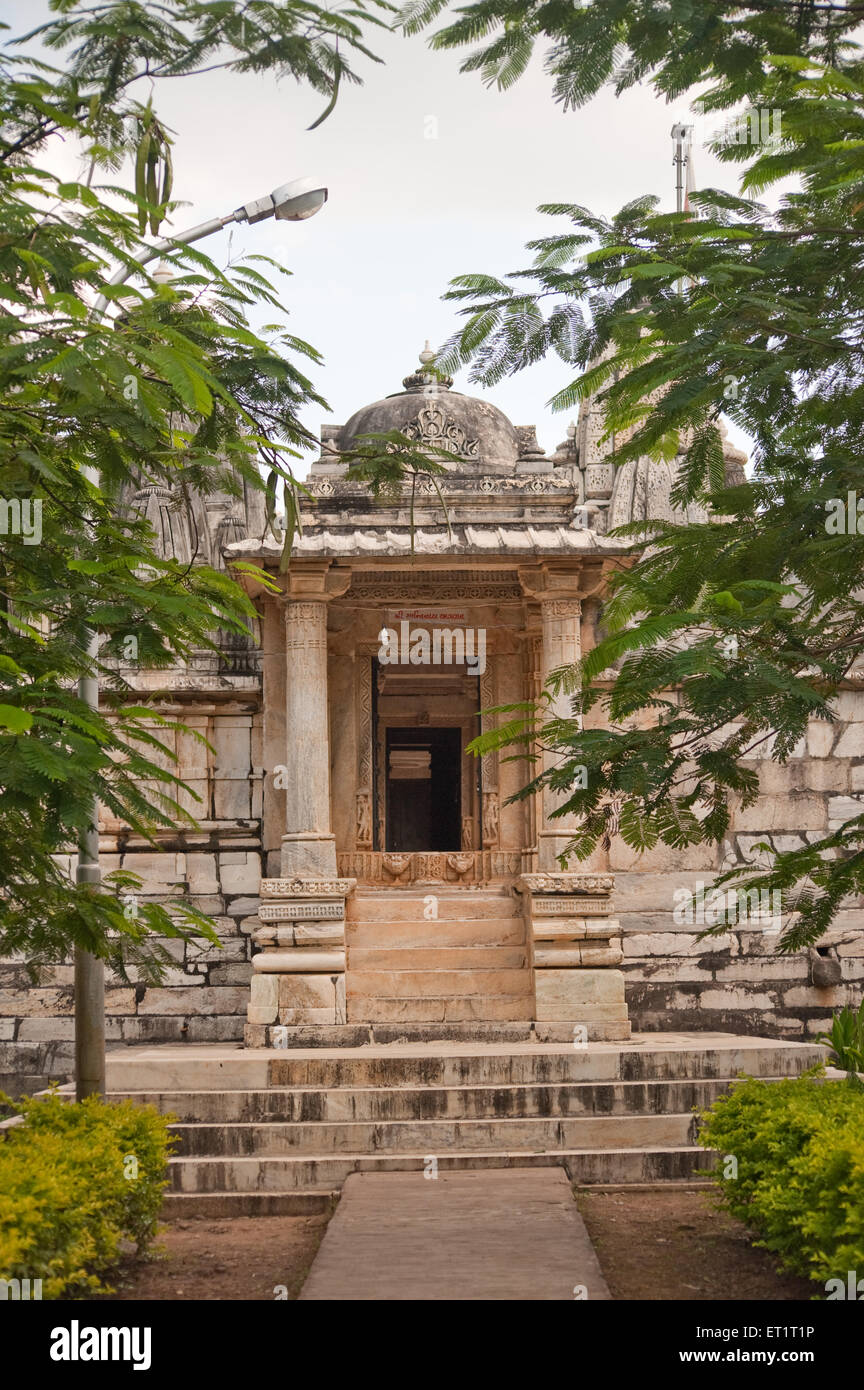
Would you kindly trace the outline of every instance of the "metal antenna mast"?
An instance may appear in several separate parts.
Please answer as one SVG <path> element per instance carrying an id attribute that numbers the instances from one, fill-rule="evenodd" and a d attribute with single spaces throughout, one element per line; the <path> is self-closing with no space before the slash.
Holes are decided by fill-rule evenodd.
<path id="1" fill-rule="evenodd" d="M 691 157 L 691 142 L 693 126 L 678 123 L 673 125 L 671 133 L 674 144 L 674 152 L 673 161 L 676 171 L 676 210 L 679 214 L 685 210 L 685 190 L 687 183 L 685 179 L 685 167 L 689 166 Z"/>

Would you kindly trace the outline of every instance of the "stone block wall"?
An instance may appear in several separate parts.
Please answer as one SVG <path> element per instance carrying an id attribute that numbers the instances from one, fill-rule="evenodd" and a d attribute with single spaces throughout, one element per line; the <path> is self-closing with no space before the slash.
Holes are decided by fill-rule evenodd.
<path id="1" fill-rule="evenodd" d="M 622 924 L 627 1000 L 634 1029 L 645 1031 L 698 1028 L 794 1038 L 808 1037 L 828 1027 L 833 1010 L 860 1002 L 864 988 L 864 898 L 849 899 L 816 949 L 786 956 L 776 954 L 776 935 L 741 920 L 725 935 L 697 940 L 702 926 L 674 920 L 676 906 L 690 893 L 734 865 L 758 864 L 765 858 L 757 846 L 766 842 L 782 853 L 819 839 L 850 817 L 864 813 L 864 690 L 843 691 L 836 700 L 837 724 L 814 721 L 785 764 L 770 762 L 770 741 L 755 751 L 752 760 L 759 772 L 761 795 L 756 804 L 736 814 L 727 842 L 715 851 L 701 845 L 679 853 L 662 846 L 638 857 L 619 840 L 612 844 L 607 866 L 615 872 L 616 912 Z"/>
<path id="2" fill-rule="evenodd" d="M 176 735 L 179 764 L 174 770 L 194 787 L 202 802 L 190 803 L 200 828 L 161 837 L 158 848 L 131 836 L 118 824 L 105 821 L 100 842 L 102 875 L 121 868 L 141 878 L 140 902 L 182 899 L 213 918 L 220 946 L 198 936 L 186 940 L 163 938 L 161 943 L 174 960 L 160 986 L 148 985 L 130 970 L 130 984 L 106 972 L 106 1046 L 168 1042 L 242 1042 L 251 973 L 252 931 L 256 925 L 262 853 L 260 830 L 262 769 L 259 720 L 255 706 L 196 705 L 194 712 L 171 710 L 172 716 L 200 730 L 210 747 L 184 733 Z M 0 1088 L 13 1094 L 30 1093 L 55 1080 L 70 1080 L 74 1064 L 74 970 L 72 961 L 46 969 L 37 987 L 31 987 L 22 961 L 0 960 Z M 75 857 L 63 860 L 70 875 L 74 877 Z"/>

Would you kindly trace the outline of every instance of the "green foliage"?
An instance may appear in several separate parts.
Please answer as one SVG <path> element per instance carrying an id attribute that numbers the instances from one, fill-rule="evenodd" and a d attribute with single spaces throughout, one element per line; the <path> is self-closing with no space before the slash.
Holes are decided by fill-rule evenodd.
<path id="1" fill-rule="evenodd" d="M 544 68 L 554 82 L 554 97 L 565 109 L 581 107 L 605 85 L 612 85 L 617 95 L 648 79 L 670 101 L 708 79 L 721 75 L 734 99 L 748 99 L 759 84 L 769 55 L 798 55 L 805 51 L 832 63 L 848 48 L 848 37 L 860 23 L 859 8 L 804 0 L 646 0 L 486 0 L 456 7 L 456 17 L 429 40 L 433 48 L 445 50 L 480 44 L 462 65 L 462 72 L 479 72 L 484 82 L 504 90 L 520 77 L 536 45 L 544 45 Z M 448 0 L 406 0 L 398 19 L 408 35 L 422 31 L 448 8 Z"/>
<path id="2" fill-rule="evenodd" d="M 864 1070 L 864 999 L 858 1010 L 844 1008 L 833 1017 L 830 1032 L 819 1034 L 816 1040 L 832 1048 L 831 1062 L 837 1067 L 846 1071 L 853 1077 Z"/>
<path id="3" fill-rule="evenodd" d="M 417 484 L 423 478 L 430 482 L 441 505 L 448 531 L 448 537 L 452 538 L 449 511 L 437 480 L 446 470 L 446 462 L 453 457 L 446 449 L 425 443 L 421 446 L 398 430 L 362 433 L 354 440 L 350 449 L 341 451 L 339 457 L 347 466 L 346 479 L 366 484 L 373 499 L 391 503 L 400 500 L 407 486 L 409 490 L 409 522 L 411 553 L 415 552 L 415 512 Z"/>
<path id="4" fill-rule="evenodd" d="M 574 718 L 601 707 L 608 729 L 583 729 L 573 720 L 523 722 L 513 742 L 533 732 L 559 755 L 554 770 L 538 774 L 530 789 L 553 784 L 566 795 L 557 814 L 580 813 L 580 826 L 564 856 L 584 859 L 617 833 L 634 849 L 723 841 L 736 809 L 753 804 L 759 788 L 752 758 L 766 754 L 784 764 L 805 735 L 809 719 L 835 720 L 832 698 L 864 654 L 864 535 L 829 532 L 830 505 L 861 486 L 864 441 L 864 60 L 852 37 L 853 11 L 769 0 L 762 6 L 646 6 L 600 0 L 586 7 L 472 6 L 435 41 L 446 47 L 477 22 L 477 38 L 500 24 L 535 26 L 558 44 L 549 60 L 562 98 L 576 104 L 598 88 L 619 44 L 617 88 L 650 74 L 660 90 L 674 95 L 708 79 L 697 104 L 704 112 L 723 111 L 741 101 L 773 113 L 782 135 L 765 145 L 715 143 L 721 160 L 744 164 L 740 195 L 709 189 L 690 195 L 697 215 L 661 212 L 656 198 L 639 196 L 608 220 L 573 204 L 548 203 L 541 211 L 569 225 L 529 244 L 533 263 L 501 281 L 479 273 L 458 277 L 449 291 L 466 321 L 437 359 L 445 371 L 470 361 L 474 379 L 491 385 L 553 352 L 577 375 L 552 398 L 555 409 L 567 409 L 593 395 L 603 411 L 611 461 L 665 460 L 673 471 L 678 523 L 636 522 L 615 533 L 630 552 L 613 576 L 599 643 L 575 672 L 555 674 L 553 688 L 569 681 Z M 718 882 L 781 891 L 785 918 L 779 949 L 792 952 L 819 939 L 847 895 L 864 892 L 864 817 L 855 816 L 805 850 L 776 855 L 764 874 L 731 871 Z M 754 440 L 753 474 L 745 483 L 724 478 L 720 415 L 733 419 Z M 771 188 L 782 178 L 794 183 L 773 209 L 742 194 Z M 494 734 L 472 745 L 483 753 Z"/>
<path id="5" fill-rule="evenodd" d="M 22 1100 L 15 1107 L 26 1116 L 24 1124 L 10 1128 L 0 1143 L 0 1278 L 41 1279 L 43 1299 L 76 1298 L 109 1291 L 101 1276 L 117 1262 L 121 1239 L 133 1240 L 142 1254 L 154 1240 L 166 1179 L 166 1166 L 174 1141 L 167 1130 L 170 1120 L 150 1106 L 138 1106 L 130 1101 L 109 1105 L 93 1096 L 78 1104 L 65 1103 L 56 1092 L 47 1097 Z"/>
<path id="6" fill-rule="evenodd" d="M 864 1094 L 842 1082 L 825 1082 L 810 1074 L 791 1080 L 768 1082 L 751 1078 L 736 1084 L 728 1096 L 721 1097 L 703 1117 L 698 1141 L 721 1154 L 715 1176 L 729 1211 L 759 1235 L 757 1243 L 777 1255 L 783 1267 L 818 1282 L 840 1277 L 845 1283 L 848 1272 L 864 1270 Z M 723 1176 L 733 1168 L 723 1160 L 727 1155 L 737 1160 L 737 1176 Z"/>
<path id="7" fill-rule="evenodd" d="M 264 488 L 259 461 L 292 490 L 294 458 L 311 441 L 298 416 L 307 403 L 325 404 L 297 363 L 319 363 L 317 351 L 279 324 L 255 333 L 249 318 L 265 305 L 281 320 L 286 312 L 268 275 L 282 268 L 256 255 L 218 266 L 192 245 L 166 253 L 175 278 L 161 285 L 139 268 L 144 226 L 164 232 L 172 209 L 170 135 L 156 108 L 160 80 L 190 79 L 204 71 L 269 72 L 306 83 L 331 100 L 342 82 L 357 81 L 348 57 L 367 54 L 362 30 L 390 8 L 377 0 L 330 11 L 302 0 L 276 5 L 220 3 L 53 0 L 48 23 L 0 48 L 0 465 L 4 503 L 41 510 L 41 540 L 8 527 L 0 533 L 0 953 L 22 952 L 31 966 L 62 959 L 74 943 L 121 965 L 130 960 L 158 973 L 161 955 L 149 938 L 210 930 L 186 905 L 145 904 L 132 916 L 117 897 L 134 882 L 116 879 L 102 891 L 71 885 L 56 862 L 88 826 L 93 798 L 141 836 L 191 819 L 177 800 L 182 787 L 163 748 L 165 726 L 117 674 L 125 640 L 134 633 L 139 666 L 163 670 L 216 643 L 216 631 L 247 632 L 255 609 L 233 576 L 207 566 L 158 557 L 149 525 L 117 507 L 120 495 L 149 483 L 168 488 L 180 510 L 196 495 Z M 80 151 L 86 175 L 65 182 L 50 172 L 54 138 Z M 77 680 L 98 673 L 104 694 L 98 714 L 76 697 Z M 115 316 L 95 320 L 91 308 L 103 292 Z M 25 53 L 34 35 L 58 64 Z M 123 287 L 109 285 L 118 264 L 137 276 Z M 99 655 L 87 654 L 87 629 L 98 632 Z"/>

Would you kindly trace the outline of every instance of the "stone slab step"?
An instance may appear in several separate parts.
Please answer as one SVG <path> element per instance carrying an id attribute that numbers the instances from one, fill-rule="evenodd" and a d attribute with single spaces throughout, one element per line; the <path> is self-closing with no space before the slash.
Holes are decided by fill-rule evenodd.
<path id="1" fill-rule="evenodd" d="M 437 1086 L 500 1085 L 586 1081 L 708 1079 L 745 1074 L 757 1076 L 795 1075 L 822 1060 L 823 1048 L 801 1044 L 766 1042 L 764 1046 L 750 1048 L 658 1050 L 590 1044 L 585 1048 L 519 1045 L 473 1051 L 456 1044 L 439 1044 L 433 1056 L 419 1044 L 414 1054 L 396 1045 L 378 1050 L 363 1049 L 343 1057 L 320 1054 L 297 1059 L 288 1052 L 273 1057 L 271 1085 L 342 1086 L 376 1086 L 433 1085 Z"/>
<path id="2" fill-rule="evenodd" d="M 435 898 L 434 909 L 437 913 L 437 920 L 476 920 L 485 918 L 518 919 L 521 923 L 523 916 L 521 902 L 511 893 L 474 892 L 463 889 L 448 892 L 430 885 L 425 893 L 412 892 L 356 893 L 347 898 L 346 917 L 349 922 L 429 922 L 430 897 Z"/>
<path id="3" fill-rule="evenodd" d="M 347 954 L 347 969 L 361 988 L 364 980 L 356 981 L 358 974 L 362 977 L 372 972 L 401 975 L 416 972 L 499 972 L 503 970 L 526 970 L 529 964 L 527 949 L 524 945 L 508 946 L 496 944 L 481 947 L 461 945 L 452 946 L 431 944 L 421 947 L 360 947 L 349 944 Z"/>
<path id="4" fill-rule="evenodd" d="M 534 1011 L 534 995 L 525 993 L 497 995 L 479 993 L 470 998 L 451 994 L 441 997 L 431 992 L 425 995 L 380 997 L 372 994 L 354 993 L 349 982 L 346 993 L 346 1006 L 349 1022 L 357 1015 L 374 1024 L 383 1023 L 414 1022 L 442 1023 L 468 1021 L 528 1021 Z M 530 972 L 512 972 L 524 977 Z"/>
<path id="5" fill-rule="evenodd" d="M 250 1216 L 307 1216 L 331 1213 L 339 1201 L 339 1190 L 323 1188 L 280 1192 L 166 1192 L 160 1215 L 163 1220 L 177 1220 Z"/>
<path id="6" fill-rule="evenodd" d="M 355 1046 L 249 1050 L 223 1045 L 164 1045 L 156 1047 L 125 1047 L 109 1050 L 106 1060 L 108 1088 L 112 1091 L 182 1091 L 263 1090 L 273 1086 L 309 1086 L 318 1088 L 548 1084 L 585 1081 L 723 1078 L 743 1073 L 756 1076 L 795 1075 L 823 1061 L 827 1054 L 822 1046 L 780 1040 L 740 1038 L 730 1034 L 669 1036 L 645 1034 L 626 1044 L 591 1043 L 581 1048 L 559 1044 L 509 1040 L 497 1042 L 439 1041 L 431 1050 L 428 1041 L 394 1041 Z M 352 1038 L 356 1031 L 349 1026 L 345 1031 Z M 398 1030 L 384 1028 L 385 1036 Z M 517 1025 L 500 1025 L 513 1031 Z"/>
<path id="7" fill-rule="evenodd" d="M 332 1186 L 339 1189 L 351 1172 L 431 1171 L 430 1154 L 310 1155 L 298 1157 L 190 1158 L 172 1160 L 170 1174 L 174 1192 L 227 1193 L 281 1193 Z M 619 1150 L 561 1150 L 541 1153 L 475 1152 L 451 1152 L 436 1156 L 438 1171 L 489 1168 L 563 1166 L 573 1181 L 586 1184 L 597 1182 L 649 1182 L 667 1178 L 682 1179 L 713 1166 L 716 1155 L 697 1146 L 677 1146 Z"/>
<path id="8" fill-rule="evenodd" d="M 582 1082 L 501 1086 L 422 1087 L 298 1088 L 276 1087 L 255 1091 L 130 1092 L 109 1094 L 108 1100 L 128 1099 L 153 1106 L 182 1123 L 315 1123 L 319 1122 L 460 1119 L 559 1118 L 591 1115 L 682 1114 L 705 1108 L 733 1085 L 734 1077 L 709 1080 Z"/>
<path id="9" fill-rule="evenodd" d="M 468 917 L 459 919 L 419 920 L 346 921 L 345 937 L 348 948 L 393 949 L 406 948 L 419 949 L 453 947 L 515 946 L 524 945 L 526 937 L 525 924 L 521 917 L 493 917 L 473 918 Z"/>
<path id="10" fill-rule="evenodd" d="M 399 999 L 433 997 L 437 999 L 452 996 L 462 999 L 469 996 L 492 997 L 506 995 L 525 995 L 529 993 L 530 972 L 522 967 L 495 969 L 456 969 L 352 970 L 346 977 L 346 989 L 349 996 L 357 999 L 369 996 L 378 999 Z"/>
<path id="11" fill-rule="evenodd" d="M 182 1123 L 170 1126 L 178 1141 L 177 1156 L 230 1156 L 339 1153 L 412 1152 L 421 1150 L 428 1154 L 440 1154 L 449 1150 L 479 1151 L 512 1150 L 544 1151 L 559 1148 L 617 1148 L 684 1145 L 695 1141 L 696 1119 L 692 1114 L 654 1115 L 631 1114 L 614 1116 L 586 1116 L 563 1118 L 517 1118 L 362 1121 L 233 1123 Z"/>

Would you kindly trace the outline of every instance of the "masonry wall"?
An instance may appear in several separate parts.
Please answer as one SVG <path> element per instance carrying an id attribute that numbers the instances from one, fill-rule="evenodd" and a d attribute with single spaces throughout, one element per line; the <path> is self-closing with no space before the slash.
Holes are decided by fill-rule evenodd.
<path id="1" fill-rule="evenodd" d="M 221 946 L 200 937 L 161 940 L 174 961 L 160 987 L 145 984 L 131 971 L 131 985 L 106 971 L 106 1033 L 108 1046 L 154 1042 L 205 1042 L 242 1041 L 251 968 L 251 933 L 255 925 L 261 869 L 261 812 L 262 754 L 257 700 L 170 709 L 171 716 L 199 730 L 211 747 L 179 732 L 173 745 L 181 761 L 174 770 L 198 792 L 202 802 L 188 802 L 201 827 L 164 838 L 157 850 L 109 822 L 100 844 L 103 875 L 122 867 L 142 879 L 141 902 L 181 898 L 213 917 Z M 71 1080 L 74 1063 L 74 970 L 71 962 L 46 969 L 37 988 L 29 987 L 23 961 L 0 960 L 0 1088 L 14 1094 L 35 1091 L 52 1080 Z M 74 876 L 75 859 L 70 856 L 64 863 Z"/>
<path id="2" fill-rule="evenodd" d="M 864 690 L 846 690 L 837 697 L 837 724 L 815 721 L 784 766 L 770 761 L 770 744 L 766 742 L 750 760 L 759 771 L 761 796 L 755 805 L 737 813 L 727 844 L 714 853 L 702 845 L 680 853 L 662 847 L 639 857 L 619 841 L 614 842 L 607 864 L 616 874 L 615 899 L 623 930 L 628 1006 L 636 1030 L 706 1029 L 795 1038 L 810 1036 L 829 1026 L 832 1012 L 844 1005 L 858 1005 L 864 991 L 864 898 L 849 899 L 816 949 L 782 957 L 776 953 L 777 936 L 741 922 L 726 935 L 697 939 L 702 926 L 674 922 L 675 907 L 684 894 L 735 864 L 760 863 L 759 843 L 767 842 L 780 852 L 802 847 L 864 812 Z"/>

